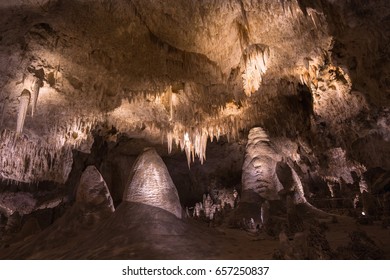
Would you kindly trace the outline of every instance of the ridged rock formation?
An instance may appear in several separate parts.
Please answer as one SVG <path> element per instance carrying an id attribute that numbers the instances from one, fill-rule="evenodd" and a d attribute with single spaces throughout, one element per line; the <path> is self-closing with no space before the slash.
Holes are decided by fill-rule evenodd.
<path id="1" fill-rule="evenodd" d="M 242 170 L 242 192 L 252 191 L 258 194 L 265 199 L 272 200 L 279 199 L 278 192 L 284 189 L 277 177 L 275 170 L 277 162 L 282 160 L 282 156 L 278 154 L 269 139 L 265 131 L 261 127 L 252 128 L 249 133 L 245 159 Z"/>
<path id="2" fill-rule="evenodd" d="M 95 166 L 88 166 L 81 176 L 80 182 L 77 191 L 76 198 L 76 202 L 89 206 L 97 212 L 107 213 L 111 213 L 115 211 L 112 199 L 108 188 L 105 182 L 100 173 Z"/>
<path id="3" fill-rule="evenodd" d="M 286 191 L 294 192 L 293 193 L 293 201 L 295 204 L 304 203 L 306 202 L 304 191 L 301 181 L 296 172 L 292 167 L 292 164 L 291 164 L 287 162 L 278 162 L 276 166 L 275 172 L 279 181 L 283 186 Z"/>
<path id="4" fill-rule="evenodd" d="M 137 202 L 160 208 L 170 212 L 180 219 L 182 216 L 182 210 L 176 188 L 172 180 L 164 163 L 161 158 L 154 149 L 150 148 L 144 151 L 137 159 L 131 171 L 129 182 L 124 194 L 123 199 L 124 201 L 133 202 Z"/>
<path id="5" fill-rule="evenodd" d="M 242 189 L 243 193 L 248 192 L 252 192 L 256 193 L 266 200 L 275 200 L 280 199 L 279 193 L 283 190 L 294 193 L 294 204 L 305 203 L 304 191 L 301 181 L 296 172 L 292 167 L 289 156 L 295 153 L 288 150 L 284 151 L 273 143 L 269 138 L 266 132 L 261 127 L 255 127 L 249 132 L 245 158 L 242 171 Z M 281 144 L 280 140 L 275 143 Z M 285 144 L 284 148 L 289 147 Z"/>
<path id="6" fill-rule="evenodd" d="M 45 247 L 45 243 L 67 243 L 70 235 L 87 239 L 83 234 L 105 224 L 100 257 L 113 248 L 124 258 L 133 258 L 134 246 L 145 233 L 150 235 L 146 243 L 155 238 L 156 248 L 160 248 L 160 237 L 170 230 L 171 222 L 178 225 L 177 236 L 184 232 L 182 225 L 193 221 L 181 220 L 182 208 L 190 208 L 206 194 L 206 199 L 194 211 L 202 214 L 196 223 L 203 222 L 203 216 L 213 216 L 213 220 L 206 219 L 209 227 L 226 225 L 224 218 L 232 217 L 254 231 L 262 226 L 276 237 L 283 226 L 275 223 L 275 215 L 284 215 L 280 221 L 289 225 L 285 235 L 301 230 L 306 223 L 300 216 L 310 218 L 316 207 L 330 214 L 357 216 L 367 211 L 367 216 L 385 213 L 390 171 L 390 0 L 47 0 L 0 0 L 0 210 L 4 223 L 10 216 L 9 228 L 20 230 L 18 214 L 22 227 L 29 218 L 36 218 L 43 232 L 52 225 L 53 235 L 43 234 L 33 250 Z M 213 213 L 219 198 L 235 207 Z M 129 231 L 143 227 L 135 235 L 124 253 L 122 245 L 130 239 Z M 167 245 L 172 251 L 179 247 L 175 239 Z M 78 256 L 97 256 L 93 248 L 90 253 L 80 252 Z M 90 232 L 90 245 L 95 242 L 96 234 Z M 211 243 L 206 235 L 199 244 Z M 243 258 L 234 249 L 233 258 Z M 69 246 L 62 251 L 70 258 Z M 114 212 L 113 202 L 121 205 Z M 192 256 L 183 251 L 181 257 Z M 118 232 L 125 235 L 117 239 Z"/>

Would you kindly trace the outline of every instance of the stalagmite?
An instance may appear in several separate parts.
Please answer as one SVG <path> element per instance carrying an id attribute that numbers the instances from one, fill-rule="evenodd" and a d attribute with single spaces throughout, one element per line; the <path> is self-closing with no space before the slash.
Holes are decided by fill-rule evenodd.
<path id="1" fill-rule="evenodd" d="M 156 207 L 161 208 L 175 215 L 176 217 L 181 218 L 182 212 L 177 190 L 162 159 L 153 148 L 148 148 L 138 157 L 131 170 L 131 172 L 127 186 L 123 196 L 123 201 L 141 203 Z"/>
<path id="2" fill-rule="evenodd" d="M 42 80 L 38 78 L 36 78 L 34 82 L 34 83 L 31 95 L 31 115 L 33 117 L 36 110 L 37 102 L 39 95 L 39 91 L 43 84 Z"/>
<path id="3" fill-rule="evenodd" d="M 204 194 L 203 199 L 203 205 L 206 218 L 210 218 L 210 215 L 212 211 L 213 202 L 209 194 L 208 195 Z"/>
<path id="4" fill-rule="evenodd" d="M 29 91 L 26 89 L 24 89 L 21 94 L 20 98 L 20 102 L 18 114 L 16 132 L 17 134 L 21 134 L 23 130 L 25 120 L 29 103 L 30 103 L 30 91 Z"/>
<path id="5" fill-rule="evenodd" d="M 258 194 L 265 199 L 274 200 L 279 198 L 278 192 L 283 189 L 283 187 L 277 178 L 275 170 L 277 162 L 281 160 L 281 156 L 274 149 L 266 133 L 262 128 L 257 127 L 250 130 L 248 137 L 248 143 L 246 149 L 246 154 L 243 166 L 242 179 L 242 188 L 243 192 L 248 191 L 252 191 Z"/>
<path id="6" fill-rule="evenodd" d="M 196 203 L 194 208 L 193 217 L 199 218 L 200 217 L 200 213 L 202 209 L 200 203 Z"/>
<path id="7" fill-rule="evenodd" d="M 79 184 L 77 188 L 76 199 L 77 202 L 85 204 L 92 207 L 93 211 L 101 215 L 114 212 L 115 210 L 112 198 L 109 191 L 108 187 L 100 173 L 95 166 L 88 166 L 83 173 L 80 179 Z"/>

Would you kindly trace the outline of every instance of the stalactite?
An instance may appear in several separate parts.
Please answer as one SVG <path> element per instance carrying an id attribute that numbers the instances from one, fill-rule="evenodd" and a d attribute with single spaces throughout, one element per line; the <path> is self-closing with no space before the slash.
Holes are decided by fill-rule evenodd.
<path id="1" fill-rule="evenodd" d="M 37 102 L 39 95 L 39 91 L 43 84 L 42 80 L 38 78 L 35 78 L 35 79 L 31 95 L 32 102 L 31 111 L 31 116 L 33 117 L 36 110 Z"/>
<path id="2" fill-rule="evenodd" d="M 186 132 L 184 135 L 184 139 L 183 144 L 184 142 L 184 147 L 186 155 L 188 166 L 190 169 L 191 155 L 191 145 L 192 145 L 190 140 L 189 137 L 188 133 Z"/>
<path id="3" fill-rule="evenodd" d="M 247 96 L 249 96 L 253 93 L 258 90 L 262 81 L 262 76 L 267 70 L 267 65 L 269 60 L 270 52 L 268 47 L 261 46 L 256 44 L 257 45 L 252 45 L 248 47 L 245 51 L 244 56 L 244 71 L 242 75 L 244 91 Z"/>
<path id="4" fill-rule="evenodd" d="M 18 114 L 16 132 L 17 134 L 21 134 L 23 130 L 25 120 L 27 112 L 28 107 L 30 102 L 30 97 L 31 97 L 30 93 L 31 92 L 26 89 L 24 89 L 21 94 L 20 98 L 20 102 Z"/>
<path id="5" fill-rule="evenodd" d="M 67 178 L 71 168 L 73 159 L 71 148 L 67 147 L 57 148 L 50 145 L 28 139 L 27 137 L 16 137 L 17 133 L 16 132 L 4 129 L 0 135 L 0 142 L 3 143 L 3 147 L 0 151 L 0 176 L 11 181 L 26 182 L 33 182 L 45 180 L 49 180 L 57 182 L 64 183 Z M 49 164 L 48 159 L 52 159 Z"/>
<path id="6" fill-rule="evenodd" d="M 167 133 L 167 136 L 168 150 L 169 155 L 172 151 L 173 136 L 172 133 Z"/>
<path id="7" fill-rule="evenodd" d="M 167 91 L 169 107 L 169 112 L 170 114 L 169 121 L 172 121 L 173 119 L 173 104 L 172 99 L 173 95 L 172 88 L 170 85 Z"/>

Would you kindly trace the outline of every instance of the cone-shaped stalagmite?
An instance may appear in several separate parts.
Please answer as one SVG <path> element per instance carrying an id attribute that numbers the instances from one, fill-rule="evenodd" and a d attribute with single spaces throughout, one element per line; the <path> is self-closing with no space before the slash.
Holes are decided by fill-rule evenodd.
<path id="1" fill-rule="evenodd" d="M 180 219 L 182 211 L 178 195 L 177 190 L 172 180 L 164 163 L 161 158 L 154 149 L 148 148 L 138 157 L 132 168 L 130 178 L 124 194 L 123 201 L 142 203 L 163 209 L 170 212 Z"/>
<path id="2" fill-rule="evenodd" d="M 83 203 L 89 205 L 94 206 L 94 209 L 98 209 L 102 211 L 111 212 L 115 211 L 112 199 L 108 188 L 106 184 L 99 171 L 93 166 L 88 166 L 83 173 L 80 180 L 77 190 L 76 198 L 76 202 Z"/>

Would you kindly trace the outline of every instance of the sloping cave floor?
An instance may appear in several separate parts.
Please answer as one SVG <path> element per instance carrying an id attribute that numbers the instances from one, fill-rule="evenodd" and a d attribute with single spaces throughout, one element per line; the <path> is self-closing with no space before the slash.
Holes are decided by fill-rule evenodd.
<path id="1" fill-rule="evenodd" d="M 359 224 L 356 218 L 337 215 L 327 218 L 314 218 L 307 215 L 304 219 L 303 230 L 300 234 L 289 234 L 287 244 L 281 240 L 280 235 L 261 230 L 257 232 L 236 227 L 232 227 L 232 219 L 236 210 L 226 211 L 222 224 L 216 225 L 201 219 L 185 218 L 180 220 L 167 211 L 147 205 L 136 203 L 123 202 L 111 216 L 94 226 L 79 223 L 83 218 L 77 215 L 74 210 L 68 211 L 51 226 L 37 234 L 23 238 L 20 234 L 19 241 L 12 243 L 12 239 L 7 241 L 1 241 L 0 259 L 276 259 L 305 259 L 309 258 L 326 259 L 390 259 L 390 247 L 389 228 L 383 228 L 380 221 L 365 225 Z M 364 239 L 354 240 L 359 244 L 351 245 L 351 235 L 357 233 Z M 284 221 L 286 216 L 273 216 L 274 221 Z M 300 239 L 303 234 L 306 245 L 302 245 Z M 326 246 L 325 242 L 329 242 L 330 248 Z"/>

